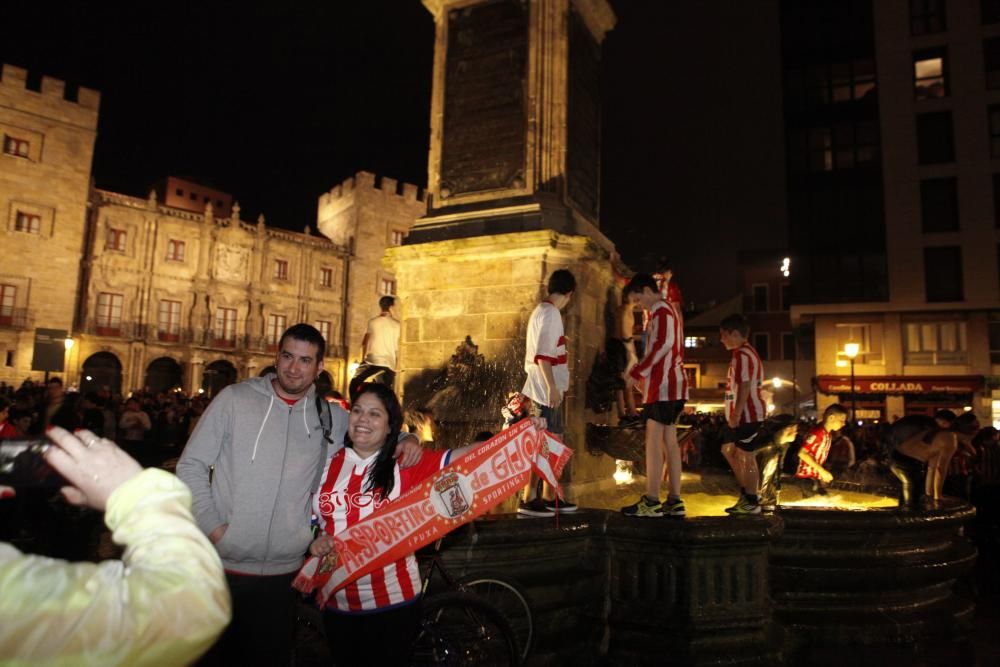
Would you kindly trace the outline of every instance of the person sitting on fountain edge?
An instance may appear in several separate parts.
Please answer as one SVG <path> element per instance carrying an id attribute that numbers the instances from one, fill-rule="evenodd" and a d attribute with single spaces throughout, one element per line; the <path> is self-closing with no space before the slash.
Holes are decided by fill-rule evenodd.
<path id="1" fill-rule="evenodd" d="M 836 403 L 827 407 L 823 414 L 823 422 L 810 430 L 807 434 L 798 454 L 799 464 L 795 475 L 800 484 L 803 496 L 807 498 L 816 494 L 826 495 L 825 487 L 832 481 L 833 475 L 824 466 L 829 455 L 832 441 L 832 433 L 844 428 L 849 412 L 841 405 Z"/>
<path id="2" fill-rule="evenodd" d="M 736 504 L 726 510 L 729 514 L 759 514 L 761 510 L 756 493 L 759 476 L 752 447 L 749 445 L 766 415 L 766 403 L 763 393 L 763 364 L 757 352 L 748 342 L 749 326 L 743 314 L 735 313 L 724 318 L 720 324 L 720 338 L 726 349 L 733 352 L 728 371 L 725 392 L 726 417 L 728 428 L 724 434 L 721 452 L 730 465 L 740 486 L 740 496 Z"/>
<path id="3" fill-rule="evenodd" d="M 546 420 L 548 431 L 560 438 L 564 430 L 561 405 L 569 384 L 566 343 L 561 312 L 568 304 L 576 287 L 576 280 L 573 274 L 565 269 L 558 269 L 550 275 L 547 286 L 548 295 L 532 312 L 527 327 L 524 365 L 527 377 L 521 392 L 540 408 L 538 416 Z M 556 512 L 565 513 L 576 511 L 577 506 L 562 498 L 546 501 L 542 495 L 542 482 L 533 472 L 526 497 L 519 505 L 518 513 L 528 516 L 539 517 L 554 516 Z"/>
<path id="4" fill-rule="evenodd" d="M 676 425 L 688 396 L 687 378 L 683 365 L 683 337 L 680 318 L 674 306 L 664 300 L 652 275 L 641 273 L 632 278 L 626 289 L 629 299 L 637 302 L 650 313 L 646 351 L 642 359 L 627 375 L 627 391 L 640 382 L 644 383 L 644 399 L 646 474 L 647 483 L 646 492 L 635 504 L 622 508 L 623 515 L 636 517 L 685 516 L 685 507 L 680 497 L 681 457 L 676 431 Z M 665 453 L 668 464 L 669 489 L 666 502 L 661 504 L 659 494 Z"/>

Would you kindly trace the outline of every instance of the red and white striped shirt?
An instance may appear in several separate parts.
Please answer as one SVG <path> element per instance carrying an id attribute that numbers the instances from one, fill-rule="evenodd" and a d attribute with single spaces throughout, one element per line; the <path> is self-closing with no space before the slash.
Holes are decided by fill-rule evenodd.
<path id="1" fill-rule="evenodd" d="M 320 486 L 320 492 L 313 497 L 313 511 L 319 519 L 321 529 L 328 534 L 336 535 L 365 518 L 449 463 L 450 450 L 423 450 L 421 460 L 415 465 L 401 470 L 396 464 L 394 472 L 395 480 L 393 489 L 387 498 L 381 498 L 381 492 L 366 492 L 368 473 L 377 456 L 377 452 L 364 459 L 354 449 L 345 447 L 333 454 Z M 421 582 L 415 556 L 410 555 L 360 578 L 334 594 L 328 602 L 328 608 L 346 612 L 370 611 L 385 608 L 412 600 L 420 594 Z"/>
<path id="2" fill-rule="evenodd" d="M 644 402 L 648 404 L 663 401 L 687 400 L 688 396 L 687 378 L 683 366 L 683 336 L 680 319 L 672 304 L 659 300 L 650 311 L 650 320 L 647 332 L 647 348 L 643 359 L 633 367 L 630 373 L 636 380 L 645 380 Z"/>
<path id="3" fill-rule="evenodd" d="M 823 466 L 829 456 L 832 439 L 831 433 L 822 426 L 816 426 L 808 432 L 802 445 L 802 449 L 812 456 L 817 463 Z M 820 479 L 819 473 L 803 461 L 799 461 L 796 477 L 807 479 Z"/>
<path id="4" fill-rule="evenodd" d="M 731 418 L 735 411 L 735 404 L 739 386 L 745 383 L 750 383 L 750 391 L 743 411 L 739 418 L 739 424 L 753 423 L 763 421 L 766 417 L 766 402 L 763 395 L 763 385 L 764 377 L 762 361 L 754 348 L 749 343 L 745 342 L 740 346 L 732 351 L 732 357 L 728 371 L 725 396 L 727 418 Z"/>

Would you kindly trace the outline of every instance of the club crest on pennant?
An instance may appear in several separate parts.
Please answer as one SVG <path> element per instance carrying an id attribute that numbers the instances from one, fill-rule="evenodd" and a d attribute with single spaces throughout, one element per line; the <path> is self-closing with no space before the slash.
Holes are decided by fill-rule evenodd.
<path id="1" fill-rule="evenodd" d="M 455 472 L 448 472 L 435 481 L 433 485 L 433 492 L 431 496 L 432 503 L 440 516 L 453 519 L 458 517 L 470 510 L 470 502 L 473 495 L 471 485 L 466 477 Z"/>
<path id="2" fill-rule="evenodd" d="M 338 553 L 335 549 L 324 555 L 320 561 L 318 572 L 320 574 L 325 574 L 332 571 L 336 568 L 338 561 Z"/>

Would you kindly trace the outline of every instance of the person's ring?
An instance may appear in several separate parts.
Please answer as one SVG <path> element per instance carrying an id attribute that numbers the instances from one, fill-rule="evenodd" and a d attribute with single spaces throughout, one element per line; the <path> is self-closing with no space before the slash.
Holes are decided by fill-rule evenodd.
<path id="1" fill-rule="evenodd" d="M 86 446 L 84 447 L 90 448 L 97 442 L 99 438 L 97 436 L 91 435 L 88 440 L 87 440 L 82 443 Z"/>
<path id="2" fill-rule="evenodd" d="M 100 478 L 98 474 L 97 475 L 96 473 L 92 475 L 92 479 L 95 483 L 99 481 Z"/>

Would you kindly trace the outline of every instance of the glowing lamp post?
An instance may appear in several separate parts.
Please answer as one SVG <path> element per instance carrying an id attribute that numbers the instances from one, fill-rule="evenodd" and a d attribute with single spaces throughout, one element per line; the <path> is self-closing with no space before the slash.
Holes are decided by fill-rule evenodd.
<path id="1" fill-rule="evenodd" d="M 849 359 L 850 363 L 851 404 L 851 421 L 855 423 L 856 413 L 856 399 L 855 376 L 855 359 L 861 349 L 858 343 L 849 342 L 845 344 L 844 351 L 845 356 Z"/>

